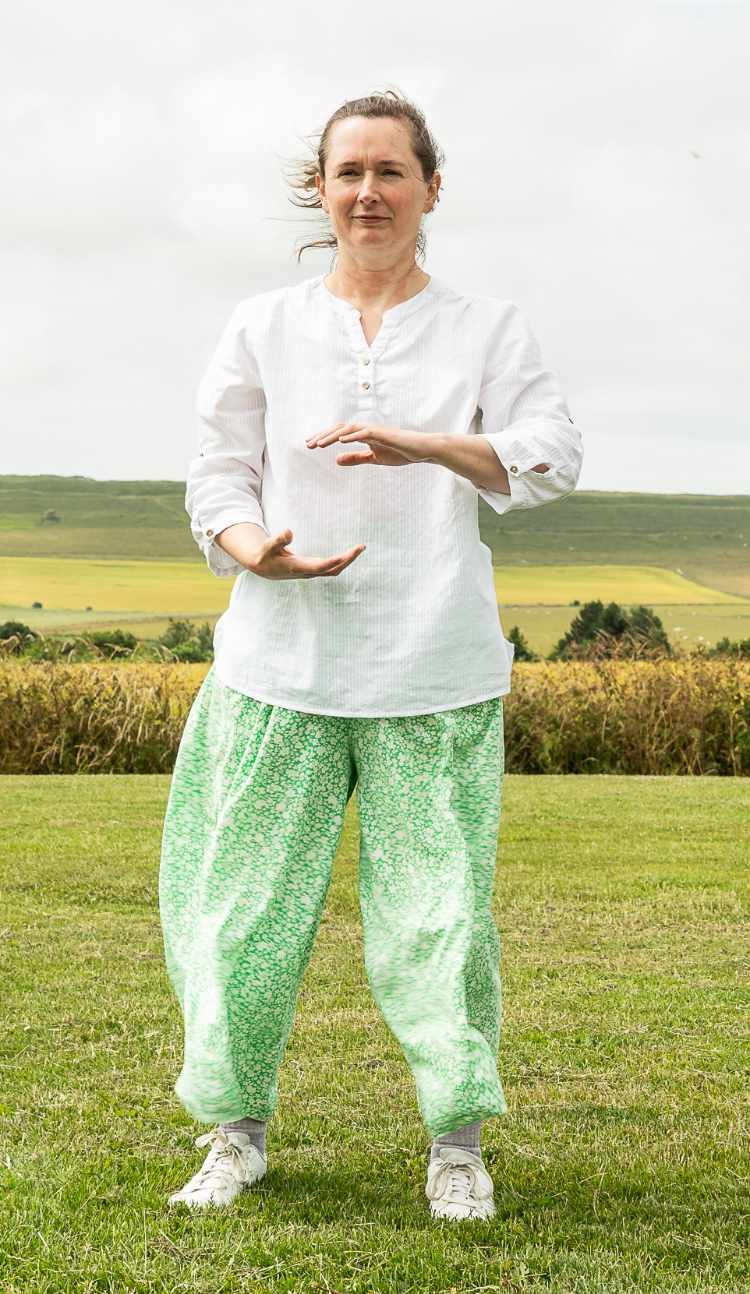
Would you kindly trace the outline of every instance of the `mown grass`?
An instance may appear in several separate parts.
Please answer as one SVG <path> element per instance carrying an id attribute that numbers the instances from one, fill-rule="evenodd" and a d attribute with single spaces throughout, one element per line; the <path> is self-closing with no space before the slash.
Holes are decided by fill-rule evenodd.
<path id="1" fill-rule="evenodd" d="M 357 892 L 357 801 L 349 804 L 326 908 L 279 1079 L 280 1100 L 268 1133 L 269 1175 L 228 1214 L 176 1216 L 165 1199 L 203 1160 L 191 1139 L 205 1129 L 184 1113 L 172 1089 L 181 1059 L 181 1020 L 164 972 L 157 904 L 158 858 L 168 776 L 76 776 L 2 778 L 3 983 L 7 1023 L 2 1045 L 0 1284 L 3 1294 L 259 1293 L 440 1294 L 475 1291 L 564 1294 L 744 1293 L 748 1287 L 748 786 L 744 779 L 506 776 L 495 897 L 502 947 L 504 1011 L 500 1064 L 510 1114 L 485 1124 L 483 1152 L 495 1182 L 497 1218 L 485 1224 L 431 1220 L 423 1192 L 428 1140 L 418 1115 L 411 1076 L 370 995 L 363 967 Z"/>

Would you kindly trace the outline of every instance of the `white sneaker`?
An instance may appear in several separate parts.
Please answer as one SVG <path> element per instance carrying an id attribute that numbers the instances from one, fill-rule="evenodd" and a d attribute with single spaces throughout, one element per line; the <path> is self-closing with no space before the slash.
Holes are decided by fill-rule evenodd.
<path id="1" fill-rule="evenodd" d="M 456 1219 L 473 1218 L 488 1219 L 494 1217 L 493 1183 L 480 1158 L 466 1148 L 441 1146 L 439 1150 L 440 1158 L 430 1161 L 425 1193 L 430 1202 L 431 1216 Z"/>
<path id="2" fill-rule="evenodd" d="M 192 1208 L 211 1207 L 223 1207 L 231 1203 L 239 1193 L 264 1176 L 267 1168 L 267 1157 L 260 1152 L 246 1133 L 236 1130 L 226 1132 L 220 1125 L 199 1137 L 195 1141 L 196 1146 L 201 1147 L 210 1143 L 212 1147 L 202 1167 L 181 1189 L 169 1196 L 168 1205 L 184 1204 Z"/>

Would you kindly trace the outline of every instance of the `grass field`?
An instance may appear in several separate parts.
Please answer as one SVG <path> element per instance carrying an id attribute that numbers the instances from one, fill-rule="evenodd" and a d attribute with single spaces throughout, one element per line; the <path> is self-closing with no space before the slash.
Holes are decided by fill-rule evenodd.
<path id="1" fill-rule="evenodd" d="M 727 495 L 675 494 L 604 491 L 578 491 L 546 506 L 497 514 L 481 499 L 477 500 L 481 538 L 491 547 L 496 565 L 589 563 L 659 566 L 716 589 L 750 597 L 750 494 Z M 185 486 L 181 481 L 101 481 L 83 477 L 0 476 L 0 551 L 11 557 L 48 556 L 58 558 L 202 561 L 191 536 L 184 506 Z M 43 517 L 53 508 L 59 520 L 45 524 Z M 185 462 L 195 450 L 188 436 Z"/>
<path id="2" fill-rule="evenodd" d="M 745 605 L 733 604 L 715 606 L 707 605 L 654 604 L 653 609 L 660 618 L 673 645 L 687 648 L 702 641 L 710 645 L 726 635 L 733 641 L 750 637 L 750 600 Z M 120 613 L 77 615 L 73 620 L 67 611 L 50 612 L 41 620 L 42 613 L 15 607 L 0 607 L 0 621 L 20 620 L 47 633 L 82 633 L 88 630 L 117 626 L 142 639 L 156 639 L 162 636 L 168 627 L 168 617 L 143 613 L 137 615 Z M 507 635 L 513 625 L 518 625 L 534 650 L 545 656 L 569 627 L 576 609 L 538 606 L 516 606 L 507 604 L 500 607 L 503 629 Z M 195 613 L 190 618 L 195 625 L 207 621 L 212 626 L 218 617 L 215 613 Z"/>
<path id="3" fill-rule="evenodd" d="M 484 1156 L 495 1182 L 497 1218 L 485 1224 L 431 1220 L 423 1191 L 428 1142 L 417 1113 L 412 1076 L 371 999 L 363 969 L 357 888 L 357 802 L 349 804 L 319 937 L 300 994 L 299 1010 L 280 1075 L 279 1106 L 268 1128 L 269 1173 L 228 1215 L 174 1216 L 164 1200 L 203 1160 L 191 1139 L 201 1131 L 182 1110 L 172 1089 L 181 1061 L 181 1020 L 164 973 L 157 905 L 158 852 L 169 779 L 161 776 L 27 777 L 2 778 L 3 987 L 7 1022 L 2 1045 L 2 1232 L 0 1286 L 4 1294 L 235 1294 L 468 1294 L 477 1290 L 520 1294 L 745 1294 L 748 1287 L 748 953 L 747 788 L 740 778 L 506 777 L 494 908 L 502 939 L 504 1011 L 500 1066 L 510 1113 L 485 1125 Z"/>

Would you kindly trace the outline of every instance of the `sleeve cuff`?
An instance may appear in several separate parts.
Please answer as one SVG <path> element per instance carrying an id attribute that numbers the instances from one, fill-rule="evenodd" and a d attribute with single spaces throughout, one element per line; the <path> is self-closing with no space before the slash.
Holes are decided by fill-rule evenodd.
<path id="1" fill-rule="evenodd" d="M 218 545 L 211 539 L 207 539 L 202 547 L 209 570 L 214 574 L 220 577 L 231 578 L 245 569 L 243 565 Z"/>
<path id="2" fill-rule="evenodd" d="M 521 441 L 514 435 L 505 431 L 496 433 L 480 433 L 490 444 L 507 472 L 510 489 L 509 494 L 477 486 L 479 495 L 496 513 L 501 514 L 511 509 L 533 507 L 541 501 L 540 494 L 545 495 L 544 485 L 553 485 L 550 497 L 556 496 L 558 489 L 556 481 L 558 469 L 550 463 L 546 473 L 536 473 L 531 470 L 537 463 L 547 461 L 538 449 L 531 451 L 527 441 Z"/>
<path id="3" fill-rule="evenodd" d="M 509 428 L 499 432 L 487 432 L 479 433 L 490 443 L 501 462 L 508 472 L 512 487 L 514 477 L 520 477 L 539 463 L 547 461 L 538 446 L 529 443 L 529 437 L 520 438 Z M 539 476 L 548 476 L 556 470 L 550 465 L 548 472 L 535 474 Z"/>
<path id="4" fill-rule="evenodd" d="M 197 519 L 195 537 L 206 559 L 209 568 L 216 576 L 230 578 L 244 570 L 245 566 L 216 543 L 216 537 L 229 526 L 243 522 L 249 522 L 259 526 L 265 531 L 265 522 L 259 512 L 251 512 L 241 517 L 235 512 L 214 517 L 209 520 L 205 518 Z"/>

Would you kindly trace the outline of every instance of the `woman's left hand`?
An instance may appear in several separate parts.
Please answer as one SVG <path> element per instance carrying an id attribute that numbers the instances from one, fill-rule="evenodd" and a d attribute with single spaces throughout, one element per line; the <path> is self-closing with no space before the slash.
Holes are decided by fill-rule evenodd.
<path id="1" fill-rule="evenodd" d="M 354 465 L 366 463 L 377 465 L 402 466 L 417 462 L 429 461 L 433 447 L 430 434 L 366 424 L 339 422 L 326 431 L 310 437 L 306 442 L 308 448 L 322 447 L 337 441 L 344 443 L 350 441 L 363 442 L 369 446 L 368 451 L 355 451 L 337 456 L 336 462 L 341 465 Z"/>

